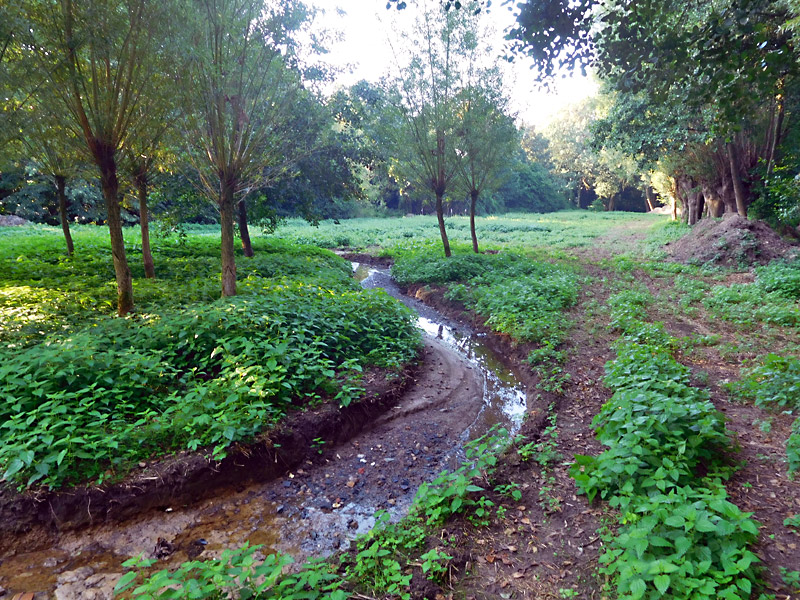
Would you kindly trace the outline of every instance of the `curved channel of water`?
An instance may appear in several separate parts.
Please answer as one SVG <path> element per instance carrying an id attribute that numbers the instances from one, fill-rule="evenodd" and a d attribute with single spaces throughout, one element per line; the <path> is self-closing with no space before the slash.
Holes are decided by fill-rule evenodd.
<path id="1" fill-rule="evenodd" d="M 381 288 L 419 313 L 418 326 L 438 344 L 445 344 L 450 351 L 438 351 L 439 362 L 467 363 L 468 378 L 439 383 L 436 364 L 427 365 L 430 395 L 450 398 L 453 405 L 434 404 L 432 409 L 394 420 L 391 413 L 351 442 L 332 449 L 323 448 L 320 457 L 282 478 L 241 488 L 221 489 L 213 499 L 187 506 L 168 507 L 122 523 L 105 524 L 81 531 L 65 532 L 45 550 L 0 557 L 0 586 L 10 597 L 19 592 L 40 592 L 60 600 L 87 599 L 112 600 L 111 589 L 122 573 L 121 562 L 134 555 L 152 556 L 157 545 L 166 543 L 173 549 L 156 568 L 173 568 L 189 558 L 210 558 L 246 542 L 264 544 L 263 553 L 279 551 L 292 555 L 299 562 L 311 556 L 323 556 L 347 547 L 352 538 L 373 528 L 375 511 L 387 510 L 395 520 L 407 512 L 419 485 L 457 463 L 464 442 L 481 436 L 497 423 L 514 433 L 519 427 L 526 409 L 526 394 L 514 375 L 483 341 L 482 335 L 453 322 L 423 303 L 403 295 L 387 271 L 354 264 L 354 273 L 365 288 Z M 444 414 L 450 411 L 466 416 L 458 430 L 451 432 Z M 483 385 L 482 406 L 476 407 L 470 397 L 482 397 L 469 387 Z"/>
<path id="2" fill-rule="evenodd" d="M 426 334 L 444 341 L 447 345 L 470 361 L 480 372 L 484 380 L 483 408 L 475 422 L 464 434 L 465 441 L 485 434 L 493 425 L 500 425 L 513 434 L 518 430 L 527 409 L 526 390 L 519 384 L 520 377 L 505 365 L 495 352 L 484 343 L 485 334 L 476 332 L 462 324 L 455 324 L 442 314 L 418 300 L 403 294 L 388 270 L 372 268 L 368 265 L 352 262 L 354 275 L 365 289 L 380 288 L 412 309 L 419 315 L 417 324 Z"/>

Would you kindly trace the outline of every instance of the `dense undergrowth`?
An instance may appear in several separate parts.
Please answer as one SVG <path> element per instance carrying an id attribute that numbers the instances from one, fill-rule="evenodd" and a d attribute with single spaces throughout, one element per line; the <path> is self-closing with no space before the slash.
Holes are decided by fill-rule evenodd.
<path id="1" fill-rule="evenodd" d="M 722 415 L 715 410 L 705 391 L 689 385 L 689 371 L 671 356 L 678 341 L 667 333 L 662 324 L 649 324 L 640 318 L 651 299 L 645 291 L 634 289 L 619 293 L 609 299 L 613 327 L 622 334 L 616 345 L 617 359 L 607 365 L 606 385 L 615 393 L 592 423 L 600 440 L 609 449 L 596 457 L 578 456 L 571 472 L 580 490 L 591 498 L 598 494 L 614 508 L 619 521 L 616 531 L 606 530 L 601 572 L 613 578 L 620 598 L 749 599 L 758 582 L 757 557 L 749 548 L 758 538 L 758 524 L 729 500 L 723 483 L 732 470 L 725 460 L 732 449 Z"/>
<path id="2" fill-rule="evenodd" d="M 352 281 L 349 265 L 328 251 L 261 239 L 254 260 L 240 259 L 239 297 L 219 300 L 218 242 L 212 237 L 189 237 L 183 245 L 155 247 L 159 280 L 137 283 L 137 312 L 125 319 L 102 315 L 103 295 L 114 287 L 109 251 L 101 244 L 93 247 L 95 232 L 76 231 L 77 259 L 66 261 L 52 253 L 53 235 L 42 229 L 21 236 L 0 238 L 0 277 L 6 299 L 0 367 L 0 472 L 5 480 L 24 487 L 36 483 L 52 486 L 121 476 L 132 463 L 180 449 L 206 448 L 219 459 L 231 443 L 249 440 L 285 416 L 289 409 L 335 399 L 345 406 L 360 395 L 359 374 L 367 365 L 394 369 L 414 358 L 419 341 L 409 310 L 379 291 L 365 291 Z M 65 303 L 43 304 L 43 298 L 67 296 Z"/>
<path id="3" fill-rule="evenodd" d="M 398 256 L 392 274 L 400 284 L 407 285 L 413 283 L 449 285 L 444 298 L 458 301 L 485 318 L 487 325 L 497 332 L 508 334 L 518 342 L 531 342 L 543 347 L 555 348 L 562 343 L 569 327 L 564 311 L 576 303 L 582 280 L 577 268 L 567 263 L 556 263 L 534 260 L 522 253 L 508 252 L 493 254 L 456 253 L 450 258 L 431 257 L 430 251 L 405 251 Z"/>

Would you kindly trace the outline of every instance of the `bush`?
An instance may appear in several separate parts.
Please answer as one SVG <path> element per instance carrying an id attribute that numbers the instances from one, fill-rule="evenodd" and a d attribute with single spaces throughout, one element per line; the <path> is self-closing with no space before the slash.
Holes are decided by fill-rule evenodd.
<path id="1" fill-rule="evenodd" d="M 476 254 L 455 255 L 448 258 L 440 257 L 435 258 L 421 253 L 415 256 L 405 257 L 397 261 L 392 270 L 393 277 L 402 285 L 408 285 L 412 283 L 434 283 L 439 284 L 453 282 L 465 282 L 486 272 L 488 265 L 484 256 Z"/>
<path id="2" fill-rule="evenodd" d="M 653 600 L 661 598 L 696 600 L 710 599 L 746 600 L 750 598 L 756 576 L 755 566 L 760 560 L 747 547 L 758 539 L 758 524 L 728 500 L 724 487 L 706 488 L 673 487 L 664 493 L 653 493 L 637 499 L 628 509 L 625 524 L 599 560 L 603 566 L 601 573 L 618 578 L 620 597 Z"/>

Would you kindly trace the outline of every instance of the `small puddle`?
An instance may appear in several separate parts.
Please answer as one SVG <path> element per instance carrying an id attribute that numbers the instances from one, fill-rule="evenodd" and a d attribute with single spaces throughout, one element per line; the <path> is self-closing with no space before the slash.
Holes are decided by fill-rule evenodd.
<path id="1" fill-rule="evenodd" d="M 43 592 L 42 596 L 64 600 L 81 599 L 112 600 L 111 590 L 123 571 L 120 563 L 139 553 L 151 558 L 158 547 L 170 549 L 152 570 L 171 568 L 190 558 L 203 559 L 216 557 L 226 548 L 238 548 L 246 542 L 264 545 L 261 554 L 279 551 L 293 556 L 298 563 L 312 556 L 325 556 L 348 547 L 352 538 L 373 528 L 375 512 L 385 509 L 395 521 L 407 513 L 419 485 L 458 463 L 464 443 L 478 437 L 498 423 L 513 433 L 520 427 L 526 408 L 526 395 L 514 373 L 505 367 L 499 357 L 483 342 L 482 335 L 452 321 L 417 300 L 403 296 L 388 271 L 354 263 L 354 273 L 365 288 L 381 288 L 419 313 L 419 328 L 453 352 L 440 352 L 438 361 L 467 362 L 466 378 L 445 380 L 442 363 L 428 365 L 434 385 L 419 401 L 448 397 L 447 404 L 437 404 L 426 412 L 392 420 L 391 413 L 348 443 L 332 448 L 320 447 L 320 455 L 283 478 L 252 485 L 220 489 L 214 498 L 187 506 L 176 506 L 149 512 L 135 519 L 60 534 L 47 549 L 0 556 L 0 584 L 9 598 L 19 592 Z"/>

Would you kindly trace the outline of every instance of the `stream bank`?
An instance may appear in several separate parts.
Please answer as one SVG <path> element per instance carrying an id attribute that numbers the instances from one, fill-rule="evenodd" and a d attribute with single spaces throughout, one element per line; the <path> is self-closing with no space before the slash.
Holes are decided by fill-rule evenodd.
<path id="1" fill-rule="evenodd" d="M 502 367 L 503 361 L 485 345 L 486 335 L 469 330 L 417 302 L 421 326 L 427 331 L 420 368 L 403 372 L 395 381 L 370 381 L 370 401 L 359 403 L 352 414 L 329 407 L 297 415 L 300 427 L 283 429 L 283 438 L 272 438 L 262 446 L 237 448 L 221 465 L 197 455 L 183 455 L 163 465 L 146 465 L 142 473 L 123 484 L 131 500 L 127 504 L 104 488 L 88 488 L 72 494 L 62 492 L 48 499 L 31 497 L 37 517 L 0 497 L 2 508 L 15 507 L 17 532 L 0 557 L 0 583 L 7 597 L 19 592 L 37 592 L 36 598 L 110 598 L 123 561 L 137 553 L 161 558 L 156 568 L 173 567 L 187 559 L 216 557 L 223 549 L 250 544 L 264 544 L 263 553 L 279 551 L 292 555 L 298 563 L 311 556 L 324 556 L 348 546 L 351 538 L 372 528 L 376 510 L 387 510 L 396 519 L 406 513 L 420 484 L 459 464 L 462 445 L 498 423 L 512 430 L 518 428 L 526 409 L 526 391 L 517 385 L 516 374 Z M 390 294 L 403 298 L 386 272 L 372 271 L 365 280 L 365 287 L 389 287 Z M 293 463 L 286 457 L 296 451 Z"/>

